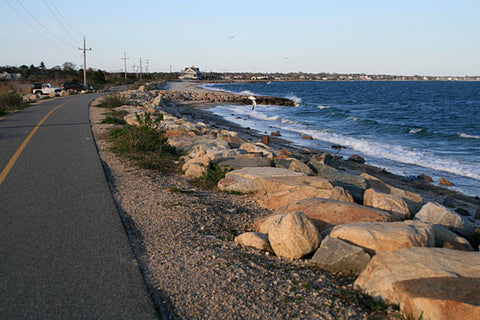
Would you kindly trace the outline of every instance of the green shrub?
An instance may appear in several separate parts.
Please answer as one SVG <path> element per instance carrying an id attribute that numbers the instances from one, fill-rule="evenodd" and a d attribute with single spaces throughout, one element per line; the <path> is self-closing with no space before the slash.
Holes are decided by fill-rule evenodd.
<path id="1" fill-rule="evenodd" d="M 104 113 L 103 115 L 107 116 L 100 122 L 103 124 L 109 124 L 126 125 L 126 120 L 125 122 L 124 117 L 129 113 L 126 111 L 116 111 L 112 110 L 112 111 Z"/>
<path id="2" fill-rule="evenodd" d="M 0 115 L 6 114 L 9 111 L 17 110 L 22 109 L 28 106 L 29 104 L 24 102 L 21 95 L 15 92 L 6 92 L 8 93 L 0 94 Z"/>
<path id="3" fill-rule="evenodd" d="M 157 125 L 161 118 L 153 119 L 150 113 L 146 113 L 143 117 L 136 115 L 140 126 L 128 125 L 110 130 L 109 135 L 112 142 L 112 146 L 111 150 L 116 153 L 125 156 L 133 161 L 138 165 L 143 168 L 155 170 L 165 170 L 170 171 L 175 170 L 175 163 L 178 159 L 178 154 L 176 148 L 168 144 L 163 131 L 157 129 Z"/>
<path id="4" fill-rule="evenodd" d="M 113 108 L 119 107 L 129 103 L 129 98 L 126 96 L 120 93 L 114 93 L 108 95 L 104 97 L 103 102 L 100 104 L 96 107 Z"/>
<path id="5" fill-rule="evenodd" d="M 230 168 L 226 166 L 220 166 L 212 162 L 213 163 L 210 163 L 209 167 L 206 173 L 205 173 L 200 177 L 194 180 L 194 183 L 202 187 L 209 189 L 215 188 L 218 184 L 218 183 L 221 179 L 225 178 L 226 173 L 230 171 Z"/>

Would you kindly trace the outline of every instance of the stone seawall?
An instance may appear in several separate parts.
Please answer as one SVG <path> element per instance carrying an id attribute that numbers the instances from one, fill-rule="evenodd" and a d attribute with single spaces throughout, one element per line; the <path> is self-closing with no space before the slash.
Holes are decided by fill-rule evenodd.
<path id="1" fill-rule="evenodd" d="M 164 100 L 187 101 L 204 101 L 209 102 L 230 103 L 243 104 L 248 105 L 252 104 L 252 100 L 249 99 L 250 95 L 241 95 L 224 92 L 206 91 L 183 91 L 163 90 L 159 90 L 158 93 L 161 94 Z M 268 105 L 291 106 L 296 106 L 296 102 L 286 98 L 262 96 L 254 96 L 257 104 Z"/>

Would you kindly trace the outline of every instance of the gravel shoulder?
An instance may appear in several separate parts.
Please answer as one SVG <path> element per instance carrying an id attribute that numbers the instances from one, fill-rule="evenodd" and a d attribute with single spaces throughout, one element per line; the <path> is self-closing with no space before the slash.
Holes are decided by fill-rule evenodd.
<path id="1" fill-rule="evenodd" d="M 165 319 L 268 319 L 279 318 L 310 319 L 398 319 L 398 313 L 391 307 L 384 309 L 353 289 L 353 279 L 319 270 L 306 260 L 291 261 L 235 244 L 233 238 L 243 232 L 252 230 L 252 223 L 256 220 L 268 216 L 271 212 L 258 206 L 252 195 L 237 195 L 199 189 L 186 180 L 183 175 L 155 172 L 137 168 L 110 152 L 108 143 L 102 137 L 112 125 L 100 123 L 106 110 L 92 106 L 90 112 L 91 126 L 112 192 L 152 298 Z M 201 107 L 176 105 L 169 108 L 192 118 L 210 117 Z M 256 134 L 244 129 L 234 127 L 213 117 L 208 124 L 220 127 L 228 125 L 230 130 L 239 130 L 241 134 L 254 139 Z"/>

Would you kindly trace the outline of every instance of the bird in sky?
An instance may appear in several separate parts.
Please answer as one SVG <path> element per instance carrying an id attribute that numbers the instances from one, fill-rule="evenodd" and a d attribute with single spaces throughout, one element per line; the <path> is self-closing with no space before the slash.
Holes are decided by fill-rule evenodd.
<path id="1" fill-rule="evenodd" d="M 227 38 L 229 39 L 233 39 L 235 37 L 232 35 Z"/>

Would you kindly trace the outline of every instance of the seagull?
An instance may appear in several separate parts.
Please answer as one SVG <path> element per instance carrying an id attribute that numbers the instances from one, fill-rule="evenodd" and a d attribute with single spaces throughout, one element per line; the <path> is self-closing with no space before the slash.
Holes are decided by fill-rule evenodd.
<path id="1" fill-rule="evenodd" d="M 232 35 L 227 38 L 229 39 L 233 39 L 235 37 Z"/>
<path id="2" fill-rule="evenodd" d="M 253 96 L 249 96 L 248 99 L 250 99 L 252 102 L 252 111 L 255 109 L 256 105 L 256 98 Z"/>

